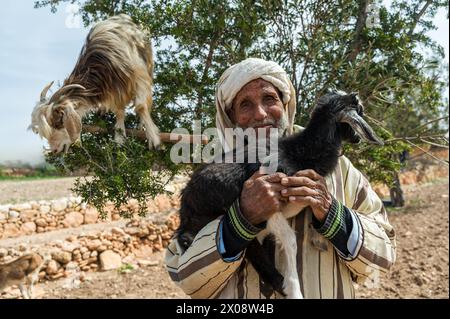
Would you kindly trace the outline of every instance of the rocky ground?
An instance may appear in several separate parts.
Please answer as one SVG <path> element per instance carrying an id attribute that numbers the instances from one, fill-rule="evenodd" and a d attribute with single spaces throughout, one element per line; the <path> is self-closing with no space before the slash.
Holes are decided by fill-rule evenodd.
<path id="1" fill-rule="evenodd" d="M 448 206 L 449 185 L 448 178 L 421 185 L 412 185 L 405 188 L 407 203 L 406 207 L 399 209 L 388 209 L 390 214 L 390 220 L 397 232 L 397 261 L 389 275 L 381 280 L 380 288 L 370 289 L 363 287 L 357 287 L 357 298 L 449 298 L 449 223 Z M 124 266 L 120 269 L 102 272 L 87 273 L 81 282 L 72 278 L 68 278 L 37 284 L 36 289 L 36 298 L 182 298 L 186 297 L 182 291 L 172 283 L 162 263 L 163 253 L 159 252 L 154 254 L 149 262 L 144 265 L 136 266 Z M 0 196 L 9 196 L 1 193 L 8 190 L 3 181 L 0 185 Z M 26 189 L 32 194 L 35 187 L 27 185 L 19 190 Z M 70 195 L 69 186 L 64 193 L 57 196 L 65 196 Z M 56 183 L 52 187 L 64 191 Z"/>

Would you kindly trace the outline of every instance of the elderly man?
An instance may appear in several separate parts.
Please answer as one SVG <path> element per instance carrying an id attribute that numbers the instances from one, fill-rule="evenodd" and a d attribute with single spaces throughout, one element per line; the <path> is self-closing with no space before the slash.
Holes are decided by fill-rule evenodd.
<path id="1" fill-rule="evenodd" d="M 289 177 L 279 173 L 266 175 L 256 172 L 244 186 L 240 196 L 225 215 L 209 223 L 196 236 L 191 246 L 185 252 L 176 240 L 172 240 L 167 250 L 165 262 L 170 276 L 192 298 L 281 298 L 282 296 L 261 279 L 251 263 L 245 259 L 245 250 L 249 243 L 265 227 L 265 223 L 280 207 L 286 199 L 309 205 L 310 209 L 304 209 L 291 219 L 290 223 L 297 233 L 297 267 L 302 294 L 306 298 L 354 298 L 353 282 L 367 282 L 377 284 L 380 274 L 387 272 L 395 260 L 395 233 L 387 218 L 386 212 L 381 201 L 371 188 L 367 180 L 351 163 L 346 157 L 341 156 L 336 168 L 330 176 L 323 177 L 310 170 L 301 171 Z M 293 87 L 284 70 L 277 63 L 251 58 L 229 67 L 219 80 L 216 92 L 217 127 L 222 134 L 226 128 L 277 128 L 283 134 L 291 134 L 302 129 L 293 124 L 296 106 Z M 279 247 L 271 240 L 264 240 L 263 247 L 275 262 L 278 269 L 283 258 L 279 258 Z M 229 150 L 231 143 L 222 136 L 222 141 Z M 238 221 L 239 225 L 232 224 L 231 219 Z"/>

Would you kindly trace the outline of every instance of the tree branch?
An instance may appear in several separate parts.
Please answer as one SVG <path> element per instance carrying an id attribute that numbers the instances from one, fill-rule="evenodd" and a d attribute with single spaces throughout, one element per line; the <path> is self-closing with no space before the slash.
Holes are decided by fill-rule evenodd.
<path id="1" fill-rule="evenodd" d="M 174 144 L 179 142 L 183 142 L 187 140 L 190 141 L 187 143 L 193 144 L 200 138 L 201 144 L 205 145 L 209 142 L 207 136 L 203 135 L 197 136 L 199 135 L 192 135 L 171 133 L 167 133 L 161 132 L 160 134 L 160 138 L 162 142 L 172 143 Z M 145 134 L 145 131 L 141 130 L 133 129 L 126 129 L 127 136 L 132 136 L 137 138 L 141 140 L 146 140 L 147 138 Z M 88 133 L 106 133 L 107 129 L 95 126 L 89 125 L 83 125 L 82 131 Z M 171 139 L 171 135 L 175 136 Z"/>
<path id="2" fill-rule="evenodd" d="M 411 37 L 417 25 L 421 18 L 425 13 L 425 12 L 429 6 L 433 1 L 432 0 L 428 0 L 419 13 L 415 15 L 413 23 L 409 31 L 408 32 L 408 36 Z"/>

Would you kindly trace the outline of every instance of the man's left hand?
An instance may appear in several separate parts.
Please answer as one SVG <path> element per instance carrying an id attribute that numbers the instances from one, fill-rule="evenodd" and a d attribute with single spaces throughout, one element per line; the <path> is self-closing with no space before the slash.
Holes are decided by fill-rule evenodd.
<path id="1" fill-rule="evenodd" d="M 314 215 L 322 224 L 325 220 L 332 202 L 332 197 L 327 188 L 326 183 L 324 178 L 313 170 L 308 169 L 299 171 L 293 176 L 286 177 L 282 178 L 281 183 L 282 185 L 288 188 L 281 190 L 281 195 L 290 201 L 305 205 L 311 207 Z"/>

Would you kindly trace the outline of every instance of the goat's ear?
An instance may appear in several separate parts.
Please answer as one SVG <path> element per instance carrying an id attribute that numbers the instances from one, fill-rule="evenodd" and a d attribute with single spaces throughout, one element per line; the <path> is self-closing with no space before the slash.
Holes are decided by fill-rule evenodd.
<path id="1" fill-rule="evenodd" d="M 66 129 L 70 138 L 71 142 L 73 143 L 78 140 L 79 137 L 81 132 L 82 126 L 81 118 L 73 108 L 69 106 L 70 107 L 66 107 L 64 114 L 64 126 Z"/>
<path id="2" fill-rule="evenodd" d="M 65 109 L 63 106 L 57 106 L 52 109 L 51 114 L 50 123 L 51 127 L 55 128 L 56 129 L 61 129 L 64 127 L 64 123 Z"/>

